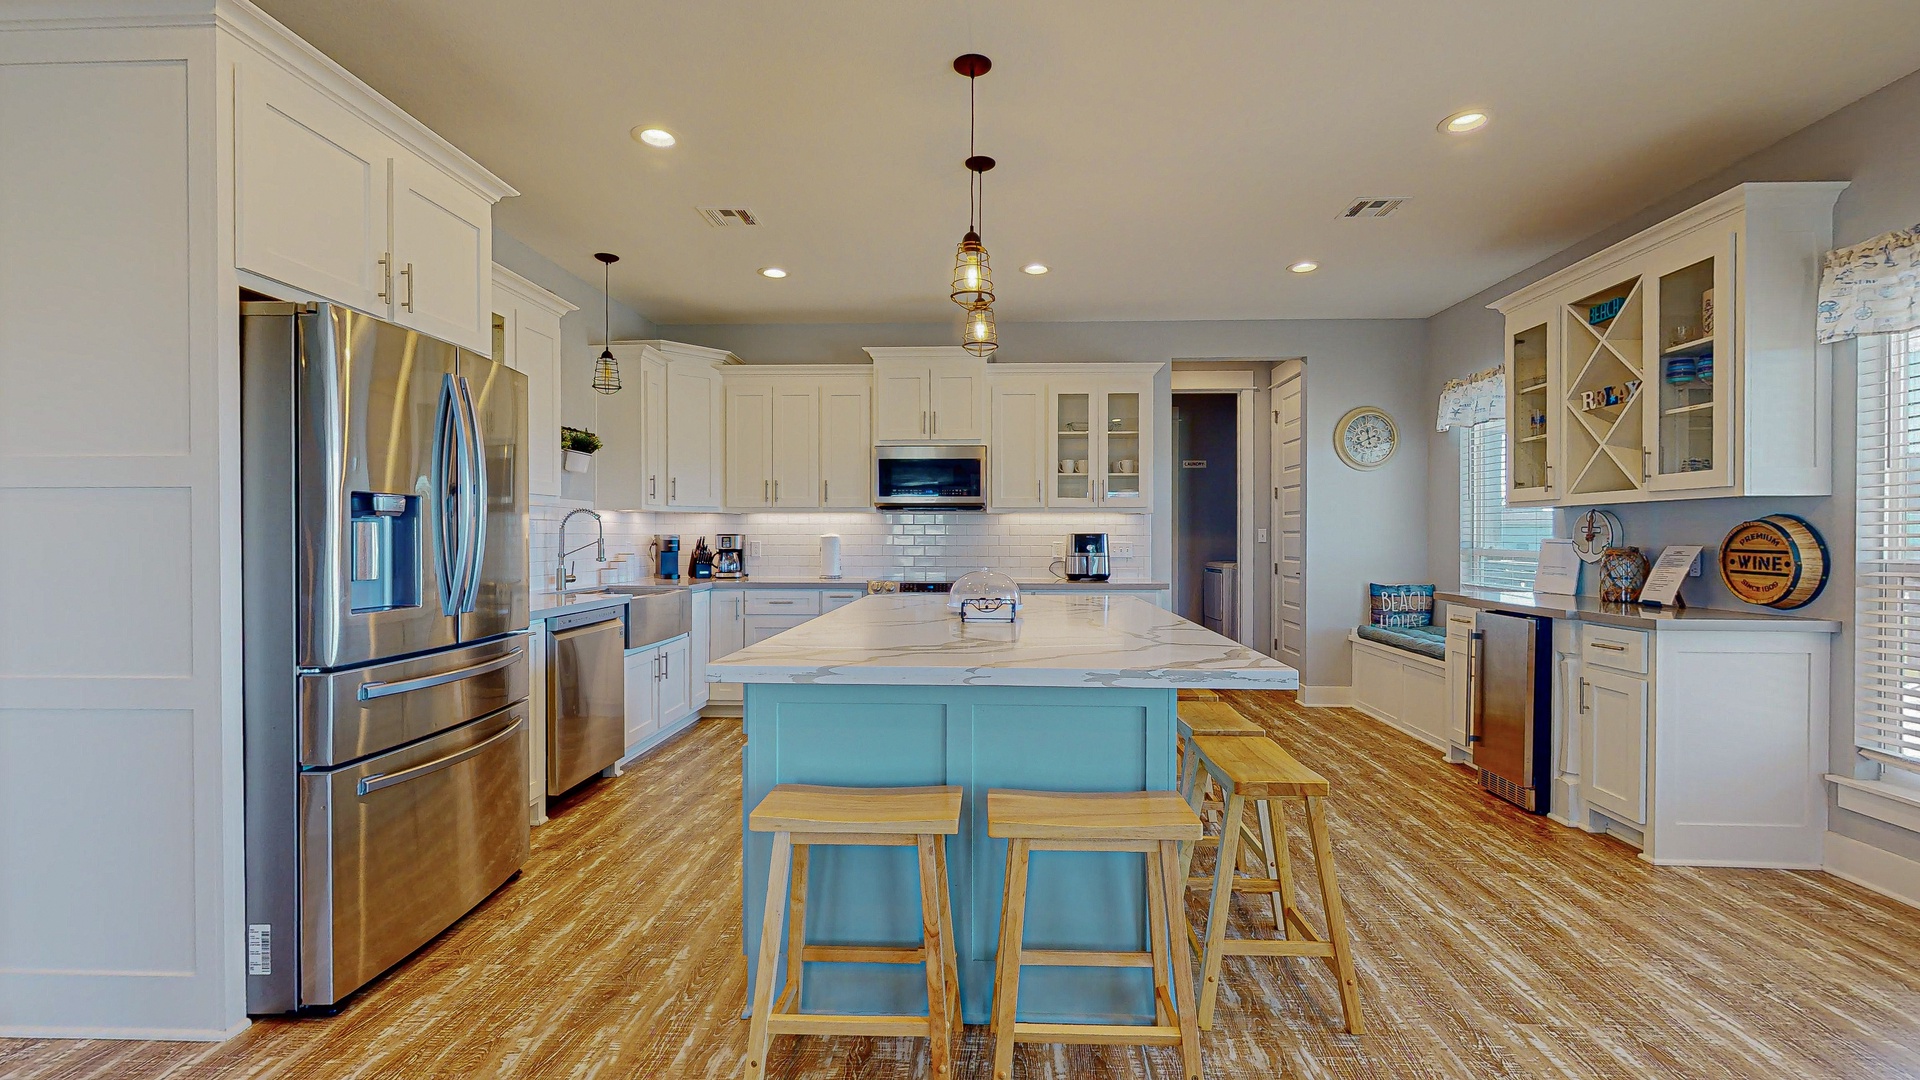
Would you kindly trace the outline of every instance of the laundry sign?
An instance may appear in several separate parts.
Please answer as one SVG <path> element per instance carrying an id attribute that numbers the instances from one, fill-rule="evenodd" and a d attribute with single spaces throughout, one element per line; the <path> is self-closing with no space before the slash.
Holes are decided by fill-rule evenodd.
<path id="1" fill-rule="evenodd" d="M 1208 463 L 1206 459 L 1183 459 L 1181 464 L 1183 469 L 1202 469 L 1206 468 Z"/>

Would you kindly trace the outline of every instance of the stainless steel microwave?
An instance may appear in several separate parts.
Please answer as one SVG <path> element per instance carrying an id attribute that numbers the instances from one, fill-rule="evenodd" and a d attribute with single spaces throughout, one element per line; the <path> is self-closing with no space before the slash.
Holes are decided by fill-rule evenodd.
<path id="1" fill-rule="evenodd" d="M 876 448 L 875 506 L 883 510 L 917 509 L 984 510 L 986 505 L 986 447 L 982 445 L 951 445 L 911 446 L 888 445 Z"/>

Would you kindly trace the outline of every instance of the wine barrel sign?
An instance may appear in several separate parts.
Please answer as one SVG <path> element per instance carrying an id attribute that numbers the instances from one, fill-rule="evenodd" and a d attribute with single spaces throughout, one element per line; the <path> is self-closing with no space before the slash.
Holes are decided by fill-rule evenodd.
<path id="1" fill-rule="evenodd" d="M 1748 603 L 1783 609 L 1796 609 L 1812 601 L 1823 590 L 1828 574 L 1827 548 L 1817 532 L 1804 520 L 1793 515 L 1779 514 L 1741 523 L 1729 532 L 1721 547 L 1719 558 L 1721 576 L 1731 593 Z"/>

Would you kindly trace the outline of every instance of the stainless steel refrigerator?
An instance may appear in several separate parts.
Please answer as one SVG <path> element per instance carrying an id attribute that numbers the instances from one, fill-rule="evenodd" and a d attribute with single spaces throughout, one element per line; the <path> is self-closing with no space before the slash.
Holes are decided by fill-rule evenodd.
<path id="1" fill-rule="evenodd" d="M 1470 740 L 1483 789 L 1532 813 L 1547 813 L 1550 791 L 1551 621 L 1546 619 L 1480 610 L 1472 638 Z"/>
<path id="2" fill-rule="evenodd" d="M 528 853 L 528 551 L 527 390 L 524 376 L 483 356 L 335 305 L 242 303 L 242 438 L 248 1012 L 260 1015 L 335 1004 L 446 929 L 520 869 Z"/>

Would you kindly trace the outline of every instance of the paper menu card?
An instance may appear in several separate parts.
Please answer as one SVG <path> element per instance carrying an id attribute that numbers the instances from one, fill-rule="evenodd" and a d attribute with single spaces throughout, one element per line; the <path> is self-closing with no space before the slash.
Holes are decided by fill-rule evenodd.
<path id="1" fill-rule="evenodd" d="M 1665 547 L 1649 573 L 1639 599 L 1641 605 L 1656 606 L 1683 605 L 1677 592 L 1702 549 L 1699 545 L 1676 545 Z"/>
<path id="2" fill-rule="evenodd" d="M 1569 595 L 1577 593 L 1580 562 L 1570 539 L 1551 538 L 1541 540 L 1533 592 Z"/>

